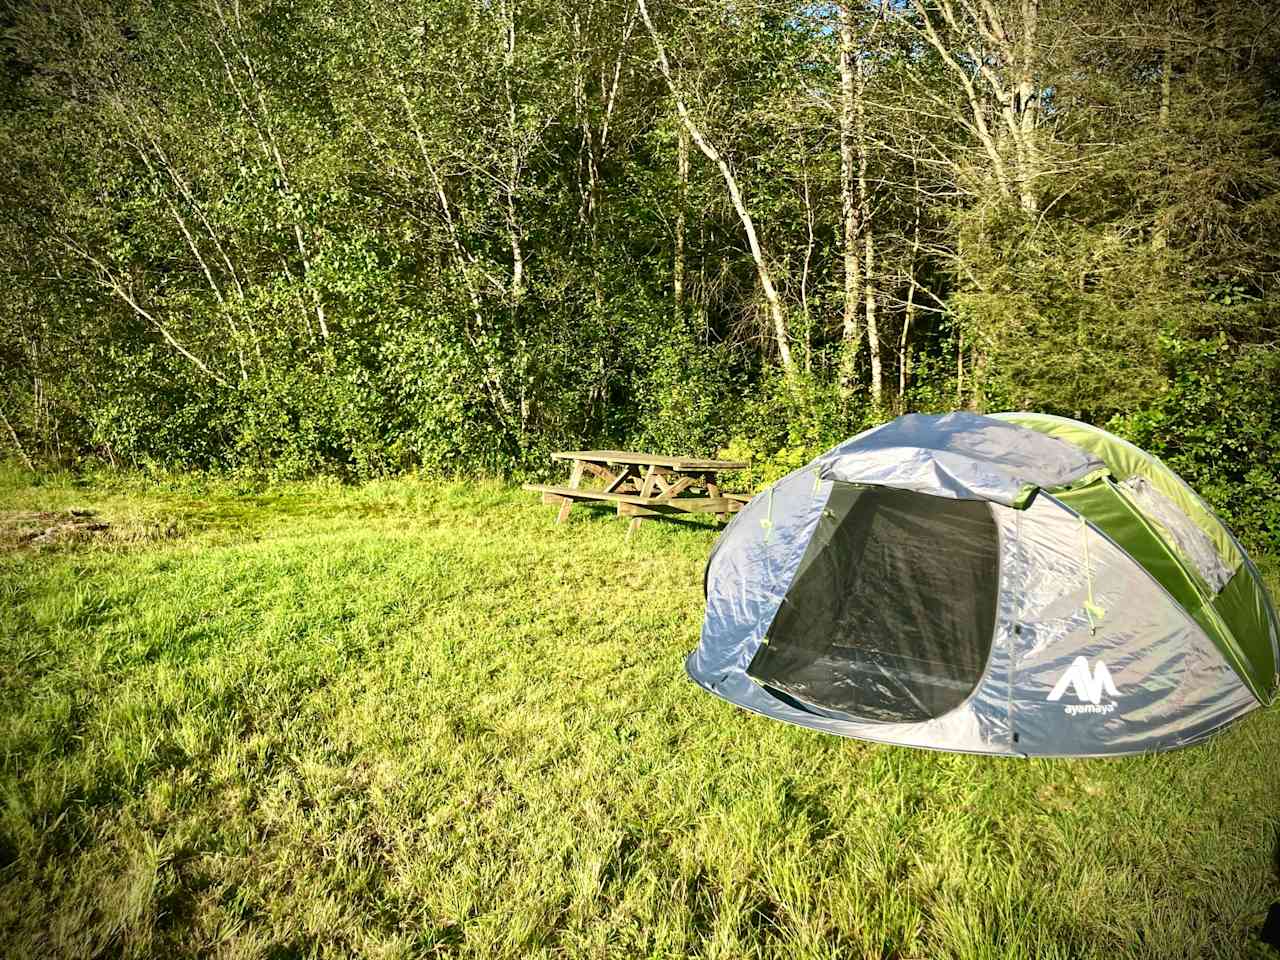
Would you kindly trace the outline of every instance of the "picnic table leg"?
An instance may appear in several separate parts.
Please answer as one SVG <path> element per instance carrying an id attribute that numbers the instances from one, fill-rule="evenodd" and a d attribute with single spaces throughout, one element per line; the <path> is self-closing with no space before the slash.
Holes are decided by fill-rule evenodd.
<path id="1" fill-rule="evenodd" d="M 590 462 L 584 462 L 584 470 L 604 482 L 605 486 L 602 492 L 609 493 L 617 492 L 629 484 L 638 489 L 635 475 L 635 466 L 631 464 L 622 464 L 616 472 L 608 466 Z"/>
<path id="2" fill-rule="evenodd" d="M 580 487 L 583 471 L 583 462 L 575 460 L 571 469 L 571 473 L 568 487 L 575 489 Z M 565 522 L 568 517 L 574 502 L 570 499 L 563 499 L 556 521 L 557 524 Z"/>
<path id="3" fill-rule="evenodd" d="M 717 480 L 713 474 L 707 474 L 705 477 L 705 483 L 708 495 L 714 498 L 719 498 L 722 494 Z M 729 518 L 729 513 L 716 513 L 717 519 L 721 522 L 726 522 Z"/>
<path id="4" fill-rule="evenodd" d="M 657 470 L 657 466 L 650 466 L 646 472 L 640 491 L 640 496 L 646 498 L 651 497 L 656 484 Z M 642 520 L 642 516 L 633 516 L 630 522 L 626 538 L 630 539 L 631 535 L 637 530 Z"/>
<path id="5" fill-rule="evenodd" d="M 606 477 L 607 485 L 604 492 L 611 493 L 616 492 L 633 479 L 631 475 L 634 469 L 632 465 L 627 464 L 622 466 L 620 471 L 616 475 L 611 474 Z"/>

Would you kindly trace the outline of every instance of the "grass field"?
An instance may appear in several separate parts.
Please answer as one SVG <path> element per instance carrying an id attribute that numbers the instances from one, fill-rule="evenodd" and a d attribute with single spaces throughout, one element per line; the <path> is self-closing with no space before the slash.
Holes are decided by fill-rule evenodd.
<path id="1" fill-rule="evenodd" d="M 1277 957 L 1253 933 L 1280 892 L 1280 708 L 1256 712 L 1201 748 L 1115 761 L 1010 761 L 937 754 L 838 740 L 748 715 L 695 689 L 681 667 L 700 630 L 702 564 L 716 536 L 712 526 L 648 521 L 628 544 L 623 522 L 581 507 L 558 529 L 535 497 L 501 486 L 400 481 L 356 488 L 305 484 L 262 492 L 121 479 L 30 481 L 10 471 L 0 486 L 0 956 L 465 957 Z M 49 521 L 21 512 L 91 509 L 108 528 L 20 544 Z"/>

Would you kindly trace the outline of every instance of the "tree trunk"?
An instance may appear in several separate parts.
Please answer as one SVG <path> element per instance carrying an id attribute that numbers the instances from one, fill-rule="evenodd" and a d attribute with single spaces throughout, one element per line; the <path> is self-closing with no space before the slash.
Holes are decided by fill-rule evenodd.
<path id="1" fill-rule="evenodd" d="M 921 7 L 918 31 L 921 36 L 931 45 L 959 83 L 969 108 L 969 121 L 963 121 L 976 136 L 991 165 L 991 171 L 1002 198 L 1012 198 L 1014 193 L 1004 157 L 988 122 L 986 105 L 975 87 L 972 67 L 956 57 L 948 44 L 944 42 L 928 11 Z M 945 20 L 954 29 L 958 29 L 955 12 L 949 0 L 942 0 L 939 6 Z M 969 53 L 969 60 L 983 63 L 982 58 L 975 53 Z"/>
<path id="2" fill-rule="evenodd" d="M 915 298 L 916 288 L 915 269 L 920 247 L 920 222 L 919 209 L 917 205 L 913 225 L 913 236 L 911 250 L 907 266 L 908 288 L 903 326 L 900 335 L 898 354 L 899 380 L 898 388 L 900 404 L 905 413 L 905 397 L 910 378 L 910 369 L 909 334 L 914 322 L 915 314 Z"/>
<path id="3" fill-rule="evenodd" d="M 871 368 L 871 392 L 873 403 L 879 408 L 883 395 L 883 376 L 877 320 L 877 302 L 878 292 L 875 280 L 876 263 L 875 258 L 874 226 L 871 219 L 868 174 L 869 156 L 866 129 L 865 89 L 867 80 L 865 60 L 859 60 L 856 72 L 855 120 L 858 161 L 858 220 L 863 232 L 865 262 L 863 276 L 866 332 Z"/>
<path id="4" fill-rule="evenodd" d="M 32 461 L 22 444 L 15 430 L 7 417 L 0 410 L 0 420 L 3 420 L 4 424 L 7 429 L 13 445 L 29 471 L 36 472 Z"/>
<path id="5" fill-rule="evenodd" d="M 507 165 L 507 179 L 503 187 L 505 194 L 505 214 L 511 257 L 511 275 L 508 289 L 511 331 L 514 335 L 519 326 L 525 289 L 525 257 L 516 200 L 520 187 L 522 169 L 517 104 L 512 82 L 515 74 L 516 34 L 514 1 L 500 4 L 504 34 L 503 83 L 506 112 L 508 160 Z M 523 347 L 517 346 L 518 352 L 516 366 L 520 373 L 518 380 L 520 427 L 522 435 L 527 431 L 532 409 L 532 401 L 528 388 L 528 379 L 524 374 L 525 363 L 528 358 Z"/>
<path id="6" fill-rule="evenodd" d="M 1036 127 L 1039 99 L 1035 76 L 1039 0 L 1023 0 L 1021 61 L 1017 85 L 1017 102 L 1018 124 L 1023 156 L 1020 173 L 1020 200 L 1023 211 L 1036 214 L 1039 208 L 1037 189 L 1042 167 Z"/>
<path id="7" fill-rule="evenodd" d="M 707 158 L 717 165 L 724 180 L 733 205 L 743 226 L 772 322 L 774 335 L 782 368 L 788 379 L 793 378 L 795 373 L 784 310 L 753 222 L 736 177 L 725 159 L 699 129 L 676 87 L 664 46 L 648 12 L 645 0 L 638 0 L 639 9 L 656 48 L 661 72 L 676 102 L 677 110 L 693 142 Z"/>
<path id="8" fill-rule="evenodd" d="M 805 351 L 804 363 L 806 375 L 811 373 L 813 352 L 812 339 L 812 323 L 808 292 L 813 253 L 816 244 L 814 211 L 810 193 L 807 168 L 802 168 L 803 182 L 803 194 L 807 235 L 802 268 L 800 289 Z"/>
<path id="9" fill-rule="evenodd" d="M 1162 52 L 1160 101 L 1158 113 L 1158 129 L 1162 137 L 1168 132 L 1170 115 L 1172 59 L 1172 38 L 1170 33 L 1166 33 Z M 1168 243 L 1168 232 L 1164 217 L 1163 211 L 1158 211 L 1152 233 L 1151 248 L 1156 251 L 1164 250 Z"/>
<path id="10" fill-rule="evenodd" d="M 521 239 L 521 230 L 517 214 L 516 201 L 521 172 L 517 107 L 512 85 L 515 68 L 516 35 L 514 9 L 504 4 L 503 9 L 506 20 L 504 25 L 505 39 L 503 86 L 506 103 L 506 114 L 508 141 L 508 179 L 505 185 L 506 200 L 505 207 L 512 261 L 510 291 L 513 325 L 516 321 L 518 309 L 523 298 L 525 262 Z"/>
<path id="11" fill-rule="evenodd" d="M 976 341 L 970 344 L 969 376 L 970 380 L 970 396 L 968 404 L 968 409 L 978 412 L 982 411 L 985 405 L 984 392 L 985 388 L 986 356 Z"/>
<path id="12" fill-rule="evenodd" d="M 865 318 L 871 370 L 871 394 L 873 402 L 877 407 L 881 404 L 883 395 L 883 380 L 882 363 L 878 331 L 877 306 L 877 289 L 873 280 L 875 267 L 874 229 L 868 224 L 864 232 L 865 260 Z"/>
<path id="13" fill-rule="evenodd" d="M 76 246 L 64 238 L 60 238 L 59 243 L 71 253 L 83 259 L 93 266 L 98 272 L 96 279 L 97 284 L 109 290 L 122 300 L 141 318 L 151 324 L 169 345 L 220 386 L 229 387 L 228 383 L 201 360 L 184 347 L 173 335 L 167 327 L 141 306 L 126 287 L 124 283 L 108 269 L 106 265 L 85 250 Z"/>
<path id="14" fill-rule="evenodd" d="M 211 41 L 223 64 L 224 71 L 248 122 L 253 129 L 266 160 L 275 167 L 278 177 L 278 193 L 285 198 L 293 197 L 294 192 L 275 134 L 270 112 L 253 61 L 243 44 L 243 26 L 238 2 L 232 9 L 236 26 L 233 31 L 219 0 L 214 1 L 214 10 L 244 68 L 247 82 L 257 104 L 257 111 L 251 106 L 248 96 L 236 78 L 229 58 L 214 36 Z M 311 259 L 301 222 L 295 217 L 292 223 L 295 242 L 302 268 L 303 281 L 305 286 L 312 271 Z M 324 303 L 318 291 L 309 287 L 321 339 L 328 339 L 329 331 Z"/>
<path id="15" fill-rule="evenodd" d="M 493 403 L 495 415 L 506 429 L 514 432 L 510 419 L 515 413 L 506 396 L 500 372 L 496 369 L 490 354 L 477 343 L 476 335 L 483 331 L 485 324 L 479 287 L 474 276 L 475 258 L 464 245 L 445 190 L 445 182 L 432 159 L 426 139 L 404 85 L 398 83 L 397 88 L 404 107 L 406 117 L 415 136 L 423 162 L 432 183 L 453 253 L 452 258 L 465 286 L 472 310 L 474 332 L 463 325 L 464 334 L 484 372 L 482 379 Z"/>
<path id="16" fill-rule="evenodd" d="M 585 183 L 580 169 L 580 192 L 582 196 L 580 219 L 588 237 L 591 259 L 591 278 L 594 300 L 598 315 L 603 308 L 605 297 L 601 273 L 600 239 L 598 225 L 600 190 L 600 156 L 603 151 L 603 141 L 608 131 L 608 115 L 612 108 L 613 94 L 616 90 L 616 75 L 614 89 L 604 89 L 606 114 L 599 148 L 591 121 L 587 98 L 587 76 L 589 63 L 581 61 L 576 64 L 574 79 L 574 97 L 582 138 L 581 152 L 583 160 L 581 167 L 585 169 Z M 572 21 L 575 43 L 580 53 L 589 58 L 579 16 L 575 14 Z"/>
<path id="17" fill-rule="evenodd" d="M 857 246 L 861 208 L 855 190 L 857 160 L 856 105 L 853 27 L 848 7 L 842 4 L 838 9 L 840 38 L 839 64 L 840 82 L 841 223 L 842 227 L 843 287 L 842 353 L 840 365 L 840 388 L 847 395 L 854 387 L 856 357 L 860 347 L 862 327 L 859 317 L 861 301 L 861 260 Z"/>
<path id="18" fill-rule="evenodd" d="M 677 128 L 677 154 L 678 206 L 675 224 L 675 244 L 673 274 L 674 303 L 677 316 L 683 312 L 685 296 L 686 261 L 686 214 L 688 202 L 689 154 L 689 136 L 682 122 Z"/>

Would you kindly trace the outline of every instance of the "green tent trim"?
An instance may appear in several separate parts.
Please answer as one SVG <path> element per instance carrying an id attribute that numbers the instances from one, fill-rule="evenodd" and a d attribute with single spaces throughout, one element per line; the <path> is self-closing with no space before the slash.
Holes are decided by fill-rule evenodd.
<path id="1" fill-rule="evenodd" d="M 1106 464 L 1112 477 L 1119 482 L 1134 476 L 1143 477 L 1179 507 L 1211 540 L 1224 564 L 1234 573 L 1244 563 L 1245 555 L 1224 526 L 1193 490 L 1174 472 L 1158 459 L 1125 440 L 1096 427 L 1076 421 L 1047 414 L 1012 413 L 990 415 L 1069 442 L 1095 455 Z"/>
<path id="2" fill-rule="evenodd" d="M 1053 494 L 1119 545 L 1144 567 L 1193 618 L 1217 646 L 1259 700 L 1266 701 L 1274 672 L 1267 635 L 1255 635 L 1260 642 L 1251 650 L 1244 649 L 1216 609 L 1204 581 L 1182 559 L 1110 480 L 1101 479 L 1091 485 Z"/>
<path id="3" fill-rule="evenodd" d="M 1044 414 L 1018 413 L 991 415 L 1052 436 L 1090 451 L 1107 465 L 1106 475 L 1093 474 L 1063 488 L 1044 491 L 1065 503 L 1133 556 L 1206 632 L 1261 703 L 1269 703 L 1280 687 L 1277 659 L 1280 622 L 1257 571 L 1224 525 L 1181 478 L 1156 458 L 1106 431 L 1080 422 Z M 1142 477 L 1186 514 L 1208 537 L 1232 576 L 1216 595 L 1207 582 L 1116 484 L 1133 476 Z"/>

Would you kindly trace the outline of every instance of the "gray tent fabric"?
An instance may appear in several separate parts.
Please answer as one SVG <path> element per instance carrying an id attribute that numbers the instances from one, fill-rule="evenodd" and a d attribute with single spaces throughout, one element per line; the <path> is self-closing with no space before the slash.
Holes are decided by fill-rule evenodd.
<path id="1" fill-rule="evenodd" d="M 819 457 L 816 462 L 823 477 L 846 482 L 899 488 L 940 497 L 982 500 L 1009 506 L 1018 505 L 1030 489 L 1051 488 L 1074 482 L 1106 467 L 1100 459 L 1065 441 L 1003 421 L 967 412 L 958 412 L 937 416 L 909 414 L 859 435 Z"/>
<path id="2" fill-rule="evenodd" d="M 1191 744 L 1259 704 L 1206 634 L 1145 570 L 1102 533 L 1054 498 L 1042 495 L 1027 512 L 1002 518 L 1010 553 L 1007 564 L 1019 572 L 1009 586 L 1017 606 L 1008 636 L 1015 668 L 1008 696 L 1011 724 L 1018 733 L 1023 751 L 1043 755 L 1128 754 Z M 1099 613 L 1092 624 L 1085 605 L 1090 595 Z"/>
<path id="3" fill-rule="evenodd" d="M 1049 448 L 1053 456 L 1032 463 L 1033 443 L 988 430 L 977 415 L 959 414 L 909 425 L 865 446 L 877 467 L 860 469 L 851 450 L 878 430 L 861 436 L 779 481 L 744 507 L 725 530 L 708 563 L 706 609 L 701 642 L 686 660 L 687 673 L 701 687 L 747 710 L 806 728 L 861 739 L 948 751 L 1016 756 L 1107 756 L 1191 745 L 1259 704 L 1209 637 L 1142 566 L 1092 524 L 1047 492 L 1015 509 L 999 501 L 1025 485 L 1055 487 L 1094 472 L 1095 460 Z M 982 468 L 997 443 L 1024 455 L 1022 464 Z M 943 613 L 931 603 L 986 589 L 992 594 Z M 986 500 L 952 517 L 930 499 Z M 948 643 L 962 648 L 949 673 L 933 669 Z M 941 453 L 898 441 L 931 436 L 945 448 Z M 883 603 L 854 600 L 845 594 L 869 589 L 882 596 Z M 892 473 L 889 451 L 908 451 L 900 474 Z M 946 478 L 919 465 L 947 461 Z M 823 556 L 823 550 L 844 550 L 845 557 Z M 866 484 L 873 471 L 885 482 Z"/>

